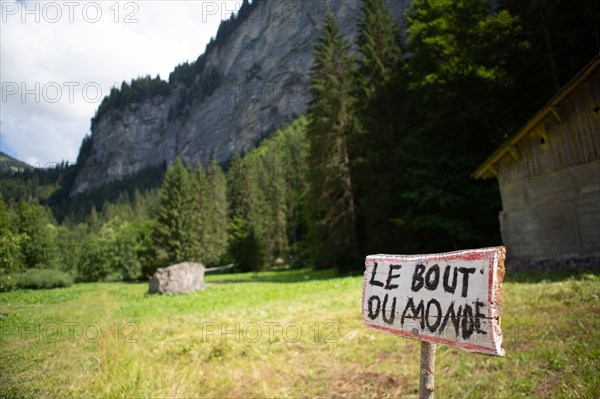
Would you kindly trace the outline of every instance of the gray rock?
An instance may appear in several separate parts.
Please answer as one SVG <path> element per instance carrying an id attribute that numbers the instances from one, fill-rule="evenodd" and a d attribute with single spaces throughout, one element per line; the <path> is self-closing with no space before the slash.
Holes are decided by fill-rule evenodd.
<path id="1" fill-rule="evenodd" d="M 308 73 L 313 63 L 313 46 L 328 10 L 332 10 L 341 25 L 341 33 L 353 44 L 357 34 L 356 23 L 361 0 L 271 0 L 259 2 L 254 14 L 241 23 L 224 42 L 211 49 L 206 55 L 206 68 L 195 79 L 203 81 L 210 78 L 207 71 L 214 70 L 222 77 L 216 90 L 199 93 L 196 100 L 188 104 L 190 111 L 184 116 L 169 119 L 169 112 L 177 103 L 184 88 L 178 82 L 169 96 L 149 98 L 141 103 L 132 104 L 120 111 L 110 111 L 99 119 L 94 129 L 91 154 L 81 167 L 71 192 L 72 196 L 98 188 L 108 183 L 128 177 L 148 166 L 157 165 L 165 161 L 170 164 L 178 155 L 188 164 L 207 164 L 211 161 L 226 162 L 236 153 L 245 153 L 271 132 L 306 112 L 310 98 L 308 93 L 309 79 Z M 392 12 L 402 28 L 404 12 L 408 9 L 411 0 L 387 0 Z"/>
<path id="2" fill-rule="evenodd" d="M 196 291 L 205 289 L 204 276 L 205 269 L 202 264 L 186 262 L 164 268 L 159 268 L 149 280 L 149 293 L 171 293 L 176 294 Z"/>

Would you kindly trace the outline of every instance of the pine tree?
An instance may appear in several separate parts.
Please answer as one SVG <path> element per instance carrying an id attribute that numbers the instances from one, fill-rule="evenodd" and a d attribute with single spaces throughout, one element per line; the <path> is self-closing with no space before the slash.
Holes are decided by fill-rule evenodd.
<path id="1" fill-rule="evenodd" d="M 92 208 L 90 212 L 89 221 L 89 227 L 91 232 L 94 232 L 98 230 L 99 226 L 99 221 L 97 211 L 95 206 L 92 206 Z"/>
<path id="2" fill-rule="evenodd" d="M 240 271 L 255 271 L 262 270 L 265 264 L 264 219 L 265 214 L 263 206 L 264 202 L 260 197 L 257 185 L 256 176 L 251 176 L 249 168 L 237 153 L 233 158 L 227 174 L 227 192 L 229 219 L 228 224 L 228 252 L 237 265 Z"/>
<path id="3" fill-rule="evenodd" d="M 375 96 L 377 89 L 387 83 L 400 62 L 401 52 L 399 41 L 399 33 L 392 16 L 384 0 L 364 0 L 359 14 L 359 34 L 357 40 L 359 49 L 358 68 L 358 82 L 363 93 L 362 98 L 369 100 Z"/>
<path id="4" fill-rule="evenodd" d="M 212 256 L 209 246 L 212 240 L 211 237 L 212 227 L 214 223 L 214 213 L 209 183 L 206 175 L 201 165 L 193 174 L 193 186 L 195 203 L 194 214 L 196 222 L 196 237 L 198 241 L 198 252 L 197 257 L 201 259 L 203 263 L 211 263 L 217 261 Z"/>
<path id="5" fill-rule="evenodd" d="M 0 233 L 7 234 L 9 230 L 8 215 L 7 209 L 2 197 L 2 195 L 0 195 Z"/>
<path id="6" fill-rule="evenodd" d="M 307 220 L 305 212 L 306 208 L 308 188 L 308 155 L 309 147 L 306 135 L 307 126 L 308 122 L 306 116 L 301 116 L 283 131 L 286 133 L 281 134 L 282 144 L 285 149 L 282 159 L 282 164 L 279 170 L 285 181 L 286 185 L 286 199 L 287 217 L 286 215 L 288 230 L 287 235 L 289 240 L 290 252 L 296 251 L 300 241 L 306 233 Z"/>
<path id="7" fill-rule="evenodd" d="M 241 156 L 237 153 L 232 158 L 229 169 L 226 176 L 227 182 L 228 216 L 230 220 L 236 218 L 247 221 L 250 219 L 251 205 L 251 201 L 250 188 L 247 176 L 247 171 L 244 167 Z"/>
<path id="8" fill-rule="evenodd" d="M 268 229 L 270 246 L 270 256 L 273 257 L 277 256 L 281 257 L 285 253 L 288 244 L 287 233 L 287 221 L 288 205 L 286 201 L 286 184 L 284 176 L 281 169 L 282 162 L 278 147 L 275 150 L 265 156 L 266 172 L 265 178 L 266 184 L 265 191 L 266 197 L 271 215 L 271 225 Z"/>
<path id="9" fill-rule="evenodd" d="M 525 123 L 561 86 L 565 84 L 594 57 L 600 52 L 600 5 L 592 0 L 569 1 L 565 0 L 499 0 L 499 5 L 518 18 L 529 44 L 528 52 L 510 64 L 522 86 L 521 91 L 529 94 L 514 99 L 508 104 L 513 104 L 514 114 L 521 118 L 516 123 Z"/>
<path id="10" fill-rule="evenodd" d="M 250 229 L 251 197 L 246 172 L 243 165 L 241 157 L 237 152 L 232 159 L 226 176 L 227 180 L 228 224 L 227 228 L 228 246 L 228 252 L 240 271 L 251 271 L 252 267 L 245 260 L 245 247 L 244 243 L 248 235 Z"/>
<path id="11" fill-rule="evenodd" d="M 408 96 L 403 112 L 409 127 L 396 148 L 396 162 L 402 172 L 398 174 L 395 186 L 402 189 L 397 193 L 398 215 L 394 220 L 400 231 L 401 251 L 410 252 L 432 251 L 433 252 L 495 244 L 500 241 L 497 216 L 500 203 L 496 182 L 477 182 L 469 176 L 500 143 L 507 132 L 505 123 L 511 119 L 509 103 L 515 99 L 514 80 L 508 72 L 510 64 L 518 55 L 523 45 L 516 19 L 504 10 L 494 14 L 487 0 L 417 0 L 408 19 L 408 46 L 411 56 L 407 62 Z"/>
<path id="12" fill-rule="evenodd" d="M 196 231 L 196 222 L 195 218 L 196 204 L 192 181 L 181 159 L 177 158 L 173 165 L 168 169 L 159 193 L 159 200 L 154 233 L 155 242 L 161 255 L 160 264 L 171 264 L 185 261 L 196 260 L 198 241 Z"/>
<path id="13" fill-rule="evenodd" d="M 353 86 L 353 61 L 349 54 L 349 46 L 340 35 L 338 24 L 333 15 L 329 12 L 315 46 L 314 55 L 314 65 L 310 73 L 312 102 L 310 103 L 308 137 L 310 144 L 309 162 L 311 169 L 311 201 L 313 213 L 312 240 L 314 262 L 316 267 L 330 267 L 335 264 L 340 270 L 348 270 L 354 267 L 358 262 L 355 227 L 355 213 L 347 145 L 348 135 L 352 128 L 353 118 L 353 99 L 351 91 Z"/>
<path id="14" fill-rule="evenodd" d="M 147 210 L 145 206 L 144 199 L 140 192 L 138 188 L 135 188 L 133 196 L 133 210 L 134 216 L 136 220 L 143 220 L 147 219 Z"/>
<path id="15" fill-rule="evenodd" d="M 215 263 L 220 261 L 226 251 L 227 237 L 227 195 L 226 197 L 227 188 L 224 171 L 214 159 L 208 166 L 206 172 L 206 177 L 210 198 L 209 204 L 211 219 L 211 223 L 209 227 L 209 242 L 207 243 L 206 250 L 210 259 Z"/>
<path id="16" fill-rule="evenodd" d="M 357 102 L 356 112 L 358 121 L 349 143 L 354 191 L 357 204 L 357 212 L 359 241 L 364 252 L 369 253 L 374 252 L 393 251 L 393 225 L 390 220 L 394 207 L 392 180 L 399 172 L 396 167 L 391 150 L 397 144 L 401 129 L 398 116 L 404 90 L 400 84 L 401 50 L 399 42 L 399 34 L 392 16 L 384 0 L 364 0 L 359 16 L 359 34 L 357 40 L 359 52 L 355 94 L 361 100 Z"/>
<path id="17" fill-rule="evenodd" d="M 199 240 L 199 256 L 202 261 L 207 264 L 218 264 L 223 256 L 227 239 L 227 210 L 226 187 L 223 172 L 219 164 L 213 161 L 208 167 L 206 171 L 200 166 L 196 173 L 195 189 L 197 192 L 197 233 Z"/>

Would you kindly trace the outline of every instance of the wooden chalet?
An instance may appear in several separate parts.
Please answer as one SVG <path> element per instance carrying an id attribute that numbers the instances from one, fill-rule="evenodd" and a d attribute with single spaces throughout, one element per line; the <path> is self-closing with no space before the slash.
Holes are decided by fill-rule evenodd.
<path id="1" fill-rule="evenodd" d="M 567 84 L 523 126 L 498 149 L 474 172 L 473 176 L 480 179 L 497 178 L 500 189 L 503 208 L 499 217 L 503 242 L 507 249 L 507 256 L 514 264 L 531 264 L 544 259 L 554 260 L 583 259 L 597 268 L 600 260 L 600 56 L 597 56 Z"/>

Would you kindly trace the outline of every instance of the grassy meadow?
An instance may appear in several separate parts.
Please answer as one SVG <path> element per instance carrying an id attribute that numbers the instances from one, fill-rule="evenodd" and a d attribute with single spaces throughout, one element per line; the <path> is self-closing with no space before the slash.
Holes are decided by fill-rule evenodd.
<path id="1" fill-rule="evenodd" d="M 362 321 L 360 307 L 362 276 L 336 278 L 333 271 L 294 270 L 253 274 L 208 275 L 206 291 L 180 296 L 149 296 L 146 284 L 108 283 L 79 284 L 63 289 L 0 293 L 0 397 L 289 397 L 383 398 L 418 397 L 419 343 L 367 329 Z M 600 275 L 582 273 L 575 275 L 508 274 L 505 284 L 505 304 L 502 324 L 506 357 L 502 358 L 467 353 L 456 349 L 438 346 L 436 365 L 436 398 L 512 398 L 521 397 L 600 398 Z"/>

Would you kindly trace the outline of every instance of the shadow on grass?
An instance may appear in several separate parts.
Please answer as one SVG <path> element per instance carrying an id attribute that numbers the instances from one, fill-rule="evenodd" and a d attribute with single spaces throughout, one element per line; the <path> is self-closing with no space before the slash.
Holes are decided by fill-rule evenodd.
<path id="1" fill-rule="evenodd" d="M 318 280 L 325 280 L 337 278 L 362 276 L 362 273 L 357 271 L 351 274 L 345 273 L 340 273 L 334 269 L 318 270 L 300 269 L 274 271 L 239 273 L 213 273 L 207 274 L 207 283 L 214 284 L 249 283 L 295 283 Z M 511 270 L 508 267 L 504 279 L 505 282 L 514 283 L 538 283 L 543 281 L 550 282 L 556 282 L 570 279 L 574 279 L 578 280 L 592 278 L 600 279 L 600 268 L 591 269 L 587 268 L 552 271 L 533 271 Z"/>
<path id="2" fill-rule="evenodd" d="M 232 273 L 222 272 L 210 272 L 205 275 L 205 279 L 208 284 L 256 283 L 295 283 L 319 280 L 326 280 L 347 277 L 354 277 L 363 276 L 362 272 L 356 271 L 352 273 L 341 273 L 334 269 L 317 270 L 305 269 L 283 269 L 258 272 L 248 272 L 244 273 L 236 272 Z M 587 268 L 581 269 L 574 269 L 555 271 L 534 271 L 512 270 L 508 267 L 504 277 L 504 282 L 515 283 L 538 283 L 543 281 L 550 282 L 557 282 L 570 279 L 582 280 L 591 278 L 600 279 L 600 268 L 591 269 Z M 137 285 L 148 284 L 148 280 L 132 280 L 130 281 L 112 281 L 110 282 L 131 285 Z"/>
<path id="3" fill-rule="evenodd" d="M 335 278 L 344 277 L 345 275 L 340 274 L 334 269 L 319 270 L 301 269 L 286 270 L 270 271 L 256 273 L 254 272 L 229 274 L 219 274 L 213 273 L 207 274 L 206 283 L 213 284 L 248 283 L 295 283 L 319 280 L 326 280 Z"/>
<path id="4" fill-rule="evenodd" d="M 552 282 L 556 282 L 571 279 L 581 280 L 591 278 L 600 278 L 600 269 L 596 268 L 597 269 L 575 269 L 556 271 L 549 271 L 545 272 L 541 271 L 533 271 L 529 272 L 525 271 L 515 271 L 507 270 L 504 278 L 504 282 L 519 283 L 538 283 L 543 281 Z"/>

